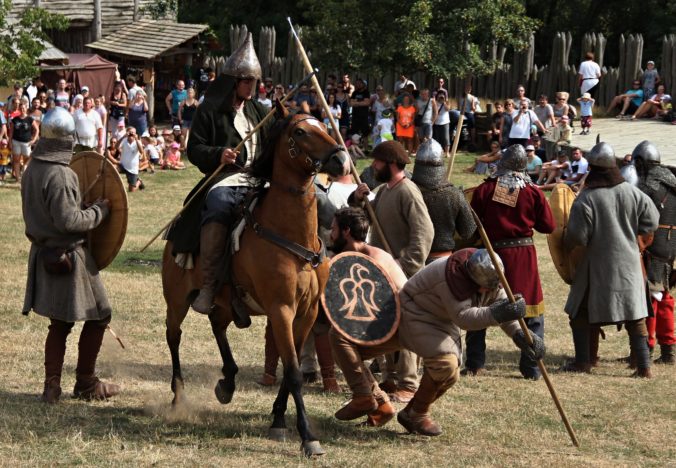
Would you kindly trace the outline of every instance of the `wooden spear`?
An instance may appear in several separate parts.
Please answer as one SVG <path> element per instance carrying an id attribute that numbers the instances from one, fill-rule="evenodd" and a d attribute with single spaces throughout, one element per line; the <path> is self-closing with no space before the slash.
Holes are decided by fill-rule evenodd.
<path id="1" fill-rule="evenodd" d="M 499 275 L 500 281 L 511 303 L 517 302 L 515 298 L 500 266 L 495 252 L 480 220 L 474 209 L 470 207 L 474 219 L 480 234 L 484 246 L 488 252 L 495 269 Z M 575 433 L 569 421 L 548 374 L 543 361 L 540 358 L 537 363 L 549 391 L 574 446 L 579 448 L 579 443 Z M 532 345 L 533 341 L 524 319 L 520 318 L 518 321 L 521 328 L 522 329 L 529 344 Z"/>
<path id="2" fill-rule="evenodd" d="M 343 138 L 339 131 L 339 127 L 334 119 L 319 83 L 315 75 L 310 78 L 313 85 L 317 91 L 317 95 L 321 103 L 324 110 L 330 121 L 332 128 L 336 130 L 339 144 L 345 147 L 345 143 Z M 365 204 L 367 210 L 372 221 L 372 225 L 383 243 L 384 249 L 392 255 L 393 252 L 382 230 L 375 213 L 371 204 L 367 201 Z M 313 69 L 302 43 L 294 28 L 290 17 L 286 17 L 294 37 L 303 62 L 306 70 L 311 70 Z M 350 166 L 352 175 L 357 184 L 361 184 L 361 180 L 350 157 Z"/>
<path id="3" fill-rule="evenodd" d="M 454 139 L 451 151 L 451 157 L 450 162 L 447 169 L 446 180 L 450 182 L 454 166 L 454 162 L 461 134 L 462 127 L 464 120 L 464 110 L 466 99 L 466 94 L 463 98 L 462 105 L 460 108 L 460 113 L 457 125 Z"/>
<path id="4" fill-rule="evenodd" d="M 211 181 L 215 178 L 226 165 L 225 163 L 221 163 L 211 175 L 193 195 L 184 205 L 181 209 L 158 233 L 154 235 L 140 251 L 143 252 L 148 247 L 164 232 L 181 216 L 188 207 Z M 276 111 L 274 107 L 234 149 L 235 152 L 240 151 L 248 140 L 273 117 Z M 286 94 L 279 104 L 284 104 L 290 97 L 294 95 L 301 86 L 313 77 L 318 70 L 309 70 L 308 75 L 295 85 L 293 89 Z"/>

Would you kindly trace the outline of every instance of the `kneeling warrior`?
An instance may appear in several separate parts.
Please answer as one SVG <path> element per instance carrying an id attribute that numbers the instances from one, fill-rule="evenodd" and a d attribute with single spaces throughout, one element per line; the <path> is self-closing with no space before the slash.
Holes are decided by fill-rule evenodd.
<path id="1" fill-rule="evenodd" d="M 649 196 L 660 213 L 659 224 L 652 243 L 644 253 L 643 258 L 652 299 L 653 316 L 646 319 L 649 338 L 649 347 L 652 352 L 657 340 L 661 349 L 661 357 L 654 362 L 674 365 L 674 347 L 676 340 L 674 333 L 674 299 L 669 292 L 674 259 L 676 255 L 676 216 L 676 178 L 670 170 L 660 164 L 661 158 L 657 147 L 649 141 L 643 141 L 634 149 L 632 156 L 638 175 L 638 188 Z"/>
<path id="2" fill-rule="evenodd" d="M 244 146 L 241 152 L 237 153 L 233 150 L 267 114 L 267 109 L 252 98 L 256 81 L 261 79 L 261 68 L 249 34 L 244 42 L 226 61 L 223 74 L 217 78 L 207 91 L 204 101 L 197 109 L 193 118 L 187 150 L 189 160 L 206 175 L 187 197 L 189 198 L 222 163 L 226 166 L 212 181 L 199 200 L 195 200 L 172 228 L 167 238 L 174 243 L 174 254 L 199 252 L 203 278 L 202 288 L 192 304 L 193 309 L 200 313 L 209 314 L 214 304 L 214 297 L 226 281 L 229 274 L 225 268 L 227 239 L 233 222 L 235 208 L 243 201 L 251 184 L 244 172 L 261 153 L 262 135 L 254 135 Z M 234 324 L 241 328 L 248 327 L 251 321 L 243 305 L 233 293 Z"/>
<path id="3" fill-rule="evenodd" d="M 32 156 L 32 160 L 22 180 L 22 205 L 27 237 L 31 240 L 27 285 L 23 312 L 26 316 L 31 310 L 51 320 L 45 346 L 45 382 L 42 400 L 48 403 L 57 403 L 61 394 L 60 384 L 67 337 L 76 321 L 85 321 L 79 340 L 74 396 L 83 399 L 105 399 L 119 393 L 119 385 L 102 382 L 96 377 L 95 366 L 106 328 L 111 319 L 111 309 L 93 257 L 84 246 L 87 232 L 97 227 L 109 213 L 110 207 L 108 200 L 99 200 L 86 209 L 81 209 L 81 197 L 77 176 L 69 167 L 73 151 L 75 124 L 73 118 L 66 110 L 57 107 L 45 115 L 41 125 L 41 138 Z"/>

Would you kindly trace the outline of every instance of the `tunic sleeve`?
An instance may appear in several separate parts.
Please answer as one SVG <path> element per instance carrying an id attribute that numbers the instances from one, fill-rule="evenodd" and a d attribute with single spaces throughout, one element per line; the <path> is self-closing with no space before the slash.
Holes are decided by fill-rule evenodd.
<path id="1" fill-rule="evenodd" d="M 644 234 L 653 232 L 657 229 L 659 221 L 659 212 L 650 198 L 645 194 L 637 190 L 639 194 L 639 217 L 638 234 Z"/>
<path id="2" fill-rule="evenodd" d="M 565 232 L 564 242 L 567 248 L 571 248 L 579 245 L 584 246 L 588 245 L 593 229 L 591 211 L 591 207 L 582 199 L 578 199 L 573 205 L 571 210 L 567 228 Z"/>
<path id="3" fill-rule="evenodd" d="M 556 227 L 556 224 L 552 213 L 551 208 L 542 191 L 538 189 L 533 189 L 536 191 L 535 200 L 535 223 L 534 227 L 536 231 L 547 234 L 552 233 Z"/>
<path id="4" fill-rule="evenodd" d="M 434 227 L 429 216 L 425 203 L 419 190 L 402 191 L 401 204 L 401 215 L 407 220 L 409 228 L 409 243 L 402 251 L 398 260 L 406 273 L 410 277 L 423 267 L 424 263 L 430 252 L 434 236 Z"/>
<path id="5" fill-rule="evenodd" d="M 83 233 L 95 228 L 101 223 L 107 214 L 107 210 L 101 206 L 95 205 L 83 210 L 80 207 L 80 198 L 78 185 L 74 173 L 71 177 L 64 172 L 62 176 L 58 176 L 50 181 L 45 192 L 46 194 L 46 205 L 57 229 L 64 233 Z"/>

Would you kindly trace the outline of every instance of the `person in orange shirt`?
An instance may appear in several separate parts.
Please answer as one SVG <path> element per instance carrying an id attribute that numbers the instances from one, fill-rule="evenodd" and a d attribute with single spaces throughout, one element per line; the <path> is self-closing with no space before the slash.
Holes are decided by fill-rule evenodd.
<path id="1" fill-rule="evenodd" d="M 414 130 L 415 132 L 414 122 L 414 118 L 416 111 L 415 107 L 413 106 L 409 95 L 405 95 L 402 100 L 402 103 L 396 108 L 396 134 L 397 138 L 402 144 L 409 154 L 413 152 Z"/>

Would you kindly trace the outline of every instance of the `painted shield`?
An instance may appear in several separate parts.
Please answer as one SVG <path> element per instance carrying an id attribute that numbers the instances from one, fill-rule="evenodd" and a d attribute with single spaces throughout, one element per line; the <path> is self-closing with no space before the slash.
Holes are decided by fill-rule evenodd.
<path id="1" fill-rule="evenodd" d="M 356 252 L 344 252 L 331 259 L 329 278 L 321 299 L 326 314 L 336 331 L 352 342 L 364 346 L 373 346 L 385 342 L 395 334 L 400 320 L 400 305 L 396 287 L 385 271 L 369 256 Z"/>
<path id="2" fill-rule="evenodd" d="M 576 193 L 566 184 L 557 184 L 552 190 L 552 192 L 548 200 L 556 223 L 556 228 L 552 233 L 547 235 L 548 244 L 550 252 L 555 268 L 563 280 L 568 284 L 572 284 L 575 274 L 576 267 L 585 253 L 585 247 L 575 247 L 572 251 L 566 249 L 563 241 L 568 224 L 571 209 L 576 197 Z"/>
<path id="3" fill-rule="evenodd" d="M 77 153 L 71 160 L 70 167 L 78 176 L 80 191 L 83 205 L 87 206 L 98 199 L 109 199 L 111 208 L 110 213 L 99 226 L 87 233 L 87 246 L 100 271 L 111 263 L 118 253 L 123 243 L 126 234 L 128 217 L 128 201 L 124 184 L 115 166 L 107 159 L 99 153 L 91 151 Z"/>
<path id="4" fill-rule="evenodd" d="M 460 250 L 464 248 L 480 248 L 484 247 L 477 229 L 472 237 L 468 239 L 462 239 L 457 232 L 454 235 L 455 247 L 454 251 Z M 462 190 L 468 203 L 471 204 L 472 198 L 474 192 L 477 186 Z"/>

